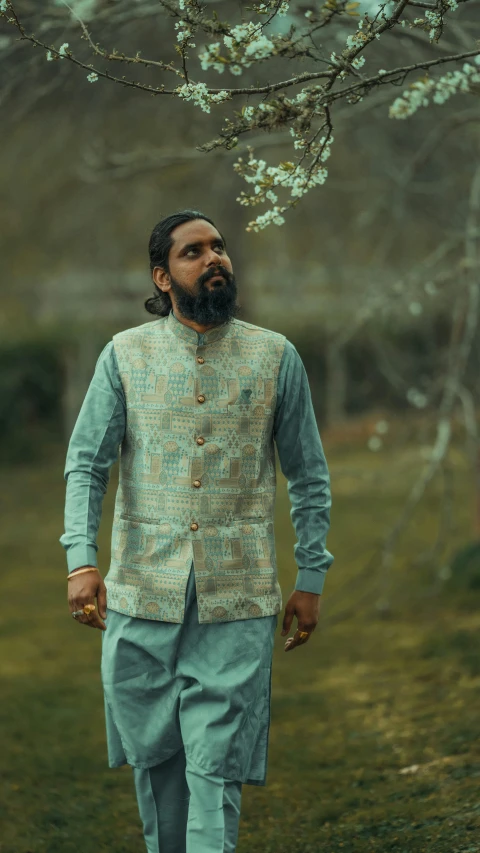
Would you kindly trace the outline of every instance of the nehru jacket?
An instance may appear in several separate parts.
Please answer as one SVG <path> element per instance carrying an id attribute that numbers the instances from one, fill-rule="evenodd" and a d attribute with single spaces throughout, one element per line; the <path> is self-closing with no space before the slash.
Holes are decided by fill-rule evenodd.
<path id="1" fill-rule="evenodd" d="M 70 441 L 65 472 L 67 482 L 65 533 L 61 538 L 70 571 L 82 565 L 96 565 L 96 537 L 109 468 L 119 455 L 119 480 L 112 527 L 110 568 L 105 578 L 109 608 L 132 617 L 182 623 L 188 577 L 194 563 L 199 622 L 223 622 L 275 615 L 282 609 L 282 595 L 277 576 L 274 524 L 276 485 L 275 443 L 287 482 L 297 540 L 294 551 L 299 571 L 295 588 L 321 593 L 325 574 L 334 558 L 325 548 L 331 502 L 329 474 L 315 418 L 305 370 L 293 345 L 281 334 L 234 318 L 201 334 L 177 319 L 172 310 L 168 316 L 117 333 L 102 352 Z M 108 379 L 100 362 L 109 360 Z"/>

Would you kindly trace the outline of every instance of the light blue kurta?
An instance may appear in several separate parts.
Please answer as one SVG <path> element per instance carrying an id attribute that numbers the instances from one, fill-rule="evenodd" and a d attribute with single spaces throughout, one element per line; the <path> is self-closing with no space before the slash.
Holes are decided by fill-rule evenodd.
<path id="1" fill-rule="evenodd" d="M 170 758 L 183 747 L 189 764 L 220 776 L 248 784 L 266 785 L 270 707 L 272 653 L 278 615 L 219 623 L 198 623 L 193 562 L 187 586 L 184 622 L 179 624 L 130 617 L 107 608 L 107 630 L 102 633 L 102 660 L 101 669 L 104 692 L 109 766 L 114 767 L 127 763 L 138 768 L 153 767 Z"/>
<path id="2" fill-rule="evenodd" d="M 272 650 L 278 615 L 216 623 L 198 623 L 193 562 L 186 593 L 185 621 L 181 624 L 130 617 L 107 608 L 107 631 L 102 633 L 102 679 L 104 687 L 109 767 L 128 763 L 141 769 L 163 763 L 184 745 L 189 761 L 210 772 L 248 784 L 264 785 L 266 778 L 270 710 Z M 326 573 L 334 558 L 326 547 L 331 499 L 329 475 L 313 407 L 305 368 L 295 347 L 287 340 L 280 367 L 273 432 L 282 471 L 287 479 L 292 521 L 298 538 L 293 551 L 298 568 L 295 589 L 321 594 Z M 112 341 L 101 352 L 69 444 L 65 469 L 67 484 L 65 511 L 65 532 L 59 539 L 65 549 L 69 572 L 84 565 L 97 565 L 97 533 L 110 469 L 116 460 L 126 429 L 127 407 Z M 198 333 L 198 345 L 203 345 L 203 336 Z"/>

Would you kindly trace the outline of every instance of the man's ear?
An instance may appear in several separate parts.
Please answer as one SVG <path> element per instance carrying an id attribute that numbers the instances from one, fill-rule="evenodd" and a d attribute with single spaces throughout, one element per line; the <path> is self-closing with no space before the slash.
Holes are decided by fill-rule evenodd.
<path id="1" fill-rule="evenodd" d="M 152 279 L 155 284 L 162 290 L 166 291 L 170 289 L 170 277 L 167 271 L 162 267 L 154 267 L 152 274 Z"/>

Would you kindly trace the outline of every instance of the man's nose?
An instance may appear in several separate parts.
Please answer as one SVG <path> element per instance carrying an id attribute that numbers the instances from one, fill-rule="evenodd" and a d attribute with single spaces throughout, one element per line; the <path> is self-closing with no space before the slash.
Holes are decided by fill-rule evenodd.
<path id="1" fill-rule="evenodd" d="M 221 255 L 214 251 L 215 250 L 211 250 L 207 259 L 207 264 L 209 267 L 214 266 L 223 266 L 222 261 Z"/>

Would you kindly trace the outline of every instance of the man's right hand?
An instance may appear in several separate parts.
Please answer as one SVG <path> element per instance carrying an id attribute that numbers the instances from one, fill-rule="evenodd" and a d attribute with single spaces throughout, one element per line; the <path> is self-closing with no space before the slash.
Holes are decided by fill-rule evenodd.
<path id="1" fill-rule="evenodd" d="M 74 620 L 91 627 L 106 631 L 106 624 L 101 620 L 106 618 L 107 601 L 106 596 L 106 587 L 102 577 L 95 566 L 95 571 L 87 572 L 81 572 L 75 579 L 75 573 L 88 566 L 82 566 L 70 573 L 68 582 L 68 602 L 70 613 L 83 609 L 86 604 L 94 604 L 96 597 L 97 608 L 88 615 L 80 615 Z"/>

